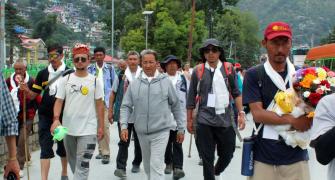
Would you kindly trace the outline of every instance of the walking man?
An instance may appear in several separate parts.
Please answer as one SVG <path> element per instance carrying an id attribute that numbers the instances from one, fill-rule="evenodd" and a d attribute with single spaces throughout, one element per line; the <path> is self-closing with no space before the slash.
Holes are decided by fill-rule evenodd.
<path id="1" fill-rule="evenodd" d="M 34 84 L 31 91 L 29 88 L 24 88 L 28 97 L 31 99 L 35 99 L 37 96 L 43 92 L 42 100 L 38 110 L 39 123 L 38 126 L 39 142 L 41 149 L 40 159 L 41 163 L 41 180 L 47 180 L 50 167 L 50 159 L 54 157 L 53 145 L 54 143 L 50 130 L 53 121 L 53 108 L 55 100 L 55 96 L 58 90 L 59 86 L 59 81 L 61 77 L 66 75 L 72 72 L 65 64 L 63 60 L 64 57 L 63 52 L 63 47 L 57 44 L 49 45 L 47 49 L 48 55 L 49 66 L 39 72 L 38 73 Z M 64 146 L 63 141 L 59 141 L 57 144 L 57 148 L 56 153 L 61 157 L 62 171 L 61 176 L 61 180 L 68 180 L 67 173 L 67 167 L 66 152 Z"/>
<path id="2" fill-rule="evenodd" d="M 24 101 L 24 89 L 27 88 L 32 89 L 33 84 L 35 80 L 31 77 L 30 77 L 26 70 L 27 65 L 25 61 L 19 61 L 14 62 L 14 69 L 15 71 L 6 81 L 7 86 L 11 93 L 13 100 L 15 106 L 18 113 L 17 119 L 19 123 L 19 134 L 17 142 L 17 158 L 19 162 L 20 168 L 20 177 L 22 178 L 24 175 L 23 168 L 24 170 L 24 165 L 26 161 L 25 157 L 25 142 L 28 142 L 29 142 L 29 135 L 32 129 L 33 122 L 38 104 L 41 100 L 40 96 L 32 100 L 28 96 Z M 24 135 L 23 113 L 25 111 L 26 115 L 26 122 L 25 126 L 26 130 L 26 141 L 24 140 Z M 29 147 L 28 145 L 27 152 L 28 160 L 29 162 L 31 158 L 30 154 Z M 26 110 L 23 109 L 23 105 L 25 101 Z"/>
<path id="3" fill-rule="evenodd" d="M 254 146 L 254 175 L 249 178 L 251 180 L 266 180 L 270 179 L 279 180 L 310 180 L 308 162 L 307 164 L 308 157 L 307 150 L 303 150 L 299 147 L 294 148 L 286 144 L 283 139 L 276 134 L 270 125 L 279 125 L 288 124 L 298 131 L 304 131 L 309 129 L 312 121 L 304 115 L 298 118 L 288 115 L 280 116 L 268 108 L 273 101 L 274 97 L 278 90 L 284 91 L 289 88 L 295 71 L 295 67 L 288 59 L 292 45 L 292 31 L 290 25 L 284 22 L 273 22 L 268 25 L 264 32 L 264 38 L 262 42 L 263 47 L 267 49 L 268 59 L 265 63 L 249 69 L 246 73 L 243 84 L 243 104 L 248 105 L 253 116 L 253 118 L 257 126 L 262 126 L 256 138 Z"/>
<path id="4" fill-rule="evenodd" d="M 163 70 L 166 74 L 173 85 L 175 89 L 180 102 L 180 106 L 182 113 L 182 119 L 185 127 L 186 125 L 186 110 L 187 88 L 187 82 L 185 76 L 177 70 L 181 67 L 181 62 L 175 55 L 170 55 L 165 58 L 163 62 L 161 62 L 161 66 Z M 185 176 L 183 169 L 183 154 L 182 143 L 176 142 L 176 136 L 178 132 L 175 128 L 175 130 L 170 130 L 170 135 L 167 147 L 165 153 L 165 162 L 166 166 L 165 170 L 165 174 L 169 174 L 173 171 L 173 179 L 179 179 Z"/>
<path id="5" fill-rule="evenodd" d="M 100 81 L 95 76 L 88 73 L 87 68 L 90 63 L 89 56 L 89 50 L 87 46 L 80 44 L 76 44 L 72 51 L 74 64 L 76 69 L 74 73 L 68 75 L 61 79 L 60 84 L 59 82 L 60 87 L 56 95 L 56 101 L 54 107 L 54 112 L 53 123 L 50 129 L 51 133 L 61 124 L 60 119 L 62 108 L 64 103 L 63 121 L 62 124 L 69 130 L 64 140 L 68 160 L 71 169 L 74 175 L 74 180 L 87 180 L 89 173 L 89 164 L 94 152 L 97 141 L 97 137 L 100 141 L 103 137 L 104 125 L 104 107 L 102 99 L 103 95 L 103 88 Z M 65 97 L 66 99 L 64 104 Z"/>
<path id="6" fill-rule="evenodd" d="M 9 172 L 13 172 L 19 180 L 20 178 L 19 173 L 20 169 L 16 156 L 16 137 L 18 134 L 18 126 L 17 115 L 15 107 L 9 91 L 7 87 L 4 79 L 2 75 L 2 69 L 0 72 L 0 107 L 0 136 L 4 136 L 7 144 L 8 152 L 8 159 L 6 165 L 5 172 L 4 170 L 4 175 L 5 179 L 7 177 Z"/>
<path id="7" fill-rule="evenodd" d="M 138 78 L 142 70 L 139 66 L 139 54 L 135 51 L 130 51 L 127 56 L 128 57 L 126 62 L 121 62 L 119 66 L 120 70 L 117 75 L 114 82 L 113 86 L 113 90 L 111 94 L 110 100 L 109 117 L 110 121 L 114 121 L 118 123 L 118 127 L 119 135 L 121 134 L 121 126 L 119 121 L 120 117 L 120 109 L 123 97 L 130 83 L 131 83 Z M 115 176 L 122 178 L 126 177 L 126 168 L 128 156 L 128 149 L 130 142 L 130 138 L 125 141 L 120 139 L 118 144 L 119 148 L 116 160 L 116 164 L 117 168 L 114 172 Z M 131 115 L 128 121 L 128 131 L 131 138 L 132 131 L 134 134 L 134 159 L 132 163 L 133 166 L 131 170 L 134 174 L 140 171 L 140 166 L 142 159 L 141 148 L 138 139 L 136 131 L 134 127 L 134 117 L 135 116 Z"/>
<path id="8" fill-rule="evenodd" d="M 242 102 L 240 92 L 237 85 L 237 80 L 233 66 L 229 63 L 225 62 L 224 51 L 220 45 L 218 40 L 214 39 L 207 39 L 200 48 L 200 52 L 203 62 L 194 69 L 191 79 L 187 103 L 187 127 L 189 132 L 193 134 L 193 121 L 196 121 L 196 141 L 199 152 L 203 162 L 203 174 L 205 180 L 209 180 L 220 179 L 220 175 L 229 164 L 233 156 L 235 149 L 235 133 L 238 132 L 234 119 L 234 116 L 232 108 L 232 101 L 235 101 L 238 111 L 238 124 L 240 129 L 244 129 L 245 124 L 244 119 L 244 112 L 242 109 Z M 200 97 L 198 113 L 195 120 L 192 117 L 193 110 L 196 106 L 196 97 L 198 93 Z M 217 150 L 218 159 L 214 167 L 214 160 L 215 146 Z M 197 92 L 197 86 L 201 89 Z"/>
<path id="9" fill-rule="evenodd" d="M 98 141 L 99 147 L 99 153 L 96 157 L 96 159 L 102 159 L 102 164 L 108 164 L 110 160 L 110 146 L 109 148 L 110 140 L 110 134 L 109 127 L 110 127 L 108 119 L 109 98 L 112 90 L 112 86 L 114 79 L 115 75 L 115 71 L 113 66 L 108 64 L 104 62 L 105 54 L 105 49 L 102 47 L 98 47 L 94 49 L 94 59 L 96 62 L 95 64 L 91 64 L 88 68 L 88 72 L 91 74 L 96 76 L 98 81 L 100 81 L 103 87 L 103 98 L 105 110 L 104 125 L 104 134 L 103 139 L 102 139 Z"/>
<path id="10" fill-rule="evenodd" d="M 131 115 L 135 116 L 134 126 L 136 130 L 142 150 L 144 169 L 148 180 L 164 180 L 164 153 L 168 142 L 170 130 L 178 129 L 177 138 L 177 142 L 182 143 L 184 139 L 184 126 L 182 118 L 182 114 L 178 97 L 174 88 L 170 80 L 164 75 L 158 72 L 157 67 L 157 53 L 152 50 L 143 50 L 141 53 L 142 66 L 143 70 L 138 79 L 135 79 L 129 86 L 124 97 L 121 107 L 120 119 L 121 127 L 121 138 L 123 141 L 127 141 L 129 137 L 128 126 L 128 121 Z M 174 116 L 170 116 L 172 112 Z"/>

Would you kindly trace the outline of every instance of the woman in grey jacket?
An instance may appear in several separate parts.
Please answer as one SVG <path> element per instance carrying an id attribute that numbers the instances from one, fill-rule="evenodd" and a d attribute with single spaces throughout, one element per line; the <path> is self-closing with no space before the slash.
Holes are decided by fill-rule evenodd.
<path id="1" fill-rule="evenodd" d="M 171 82 L 166 75 L 161 74 L 156 70 L 157 54 L 154 50 L 144 50 L 141 54 L 143 71 L 138 79 L 134 80 L 130 85 L 123 99 L 120 112 L 121 134 L 121 139 L 125 142 L 128 138 L 127 121 L 131 113 L 134 113 L 135 120 L 134 125 L 137 132 L 142 151 L 144 168 L 148 180 L 164 180 L 164 153 L 168 142 L 170 130 L 178 129 L 177 142 L 182 143 L 184 139 L 184 129 L 185 127 L 179 102 L 179 99 Z"/>

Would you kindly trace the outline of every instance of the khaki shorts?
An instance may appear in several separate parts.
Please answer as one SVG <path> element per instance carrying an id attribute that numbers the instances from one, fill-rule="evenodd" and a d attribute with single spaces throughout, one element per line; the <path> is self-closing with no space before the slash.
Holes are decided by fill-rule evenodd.
<path id="1" fill-rule="evenodd" d="M 258 161 L 255 161 L 254 168 L 254 175 L 250 177 L 248 177 L 248 180 L 310 180 L 310 176 L 308 162 L 306 161 L 302 161 L 289 165 L 278 165 L 280 166 L 266 164 Z"/>

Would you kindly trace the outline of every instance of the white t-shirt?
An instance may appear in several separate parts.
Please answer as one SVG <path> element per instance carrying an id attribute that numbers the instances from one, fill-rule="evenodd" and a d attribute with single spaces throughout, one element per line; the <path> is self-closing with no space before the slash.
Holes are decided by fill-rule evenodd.
<path id="1" fill-rule="evenodd" d="M 98 120 L 96 110 L 96 105 L 95 100 L 103 98 L 103 89 L 100 81 L 96 80 L 94 75 L 89 74 L 85 77 L 77 77 L 74 73 L 69 75 L 62 78 L 60 84 L 56 97 L 60 99 L 65 99 L 65 103 L 62 121 L 63 126 L 68 128 L 68 134 L 74 136 L 93 135 L 97 134 L 97 130 Z"/>

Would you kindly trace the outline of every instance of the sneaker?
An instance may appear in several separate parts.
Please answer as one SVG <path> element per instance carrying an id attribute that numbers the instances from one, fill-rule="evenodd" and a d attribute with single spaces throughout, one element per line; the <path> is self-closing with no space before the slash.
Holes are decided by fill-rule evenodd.
<path id="1" fill-rule="evenodd" d="M 100 154 L 98 154 L 98 156 L 97 154 L 95 158 L 98 159 L 102 159 L 102 155 Z"/>
<path id="2" fill-rule="evenodd" d="M 108 155 L 103 155 L 102 158 L 102 164 L 109 164 L 110 158 L 110 156 Z"/>
<path id="3" fill-rule="evenodd" d="M 114 175 L 120 178 L 125 178 L 126 176 L 126 171 L 122 169 L 117 169 L 114 171 Z"/>
<path id="4" fill-rule="evenodd" d="M 23 178 L 24 176 L 24 171 L 22 170 L 20 170 L 19 173 L 20 178 Z"/>
<path id="5" fill-rule="evenodd" d="M 61 176 L 61 180 L 69 180 L 68 176 Z"/>
<path id="6" fill-rule="evenodd" d="M 172 172 L 172 164 L 168 164 L 167 166 L 166 164 L 166 167 L 164 171 L 165 174 L 171 174 Z"/>
<path id="7" fill-rule="evenodd" d="M 140 172 L 140 166 L 138 165 L 133 165 L 132 169 L 131 170 L 132 173 L 136 173 Z"/>
<path id="8" fill-rule="evenodd" d="M 173 179 L 176 180 L 177 180 L 184 177 L 185 175 L 184 171 L 183 170 L 179 168 L 175 168 L 173 172 Z"/>
<path id="9" fill-rule="evenodd" d="M 200 157 L 199 163 L 198 161 L 198 165 L 203 166 L 203 161 Z"/>

